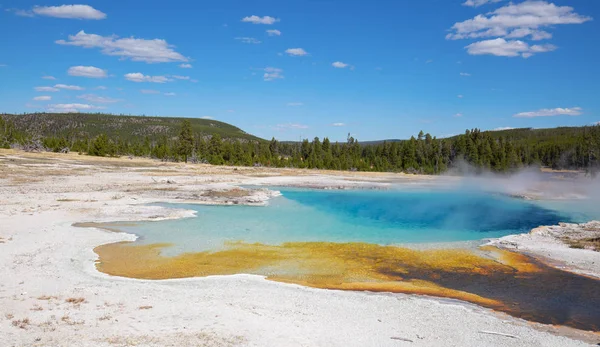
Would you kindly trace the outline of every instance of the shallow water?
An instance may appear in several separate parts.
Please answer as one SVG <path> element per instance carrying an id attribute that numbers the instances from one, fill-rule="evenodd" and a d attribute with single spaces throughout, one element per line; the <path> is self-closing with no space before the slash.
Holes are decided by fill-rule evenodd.
<path id="1" fill-rule="evenodd" d="M 165 205 L 164 206 L 197 210 L 197 218 L 154 222 L 142 222 L 118 228 L 141 236 L 138 244 L 169 243 L 174 245 L 165 251 L 167 256 L 186 252 L 222 249 L 225 241 L 240 241 L 276 245 L 285 242 L 362 242 L 384 245 L 412 243 L 465 241 L 500 237 L 510 234 L 527 232 L 540 225 L 553 225 L 559 222 L 582 221 L 589 217 L 570 212 L 559 204 L 533 202 L 475 191 L 467 192 L 451 190 L 433 191 L 424 189 L 380 191 L 345 190 L 341 191 L 280 188 L 283 196 L 272 199 L 267 207 L 243 206 Z"/>

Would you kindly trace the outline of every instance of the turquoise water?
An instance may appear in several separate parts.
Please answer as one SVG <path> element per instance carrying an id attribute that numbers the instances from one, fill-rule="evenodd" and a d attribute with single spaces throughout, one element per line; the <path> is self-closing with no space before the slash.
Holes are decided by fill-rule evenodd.
<path id="1" fill-rule="evenodd" d="M 590 205 L 580 202 L 534 202 L 476 191 L 428 190 L 424 189 L 377 191 L 345 190 L 341 191 L 277 188 L 284 195 L 271 200 L 267 207 L 238 206 L 168 205 L 164 206 L 197 210 L 197 218 L 166 221 L 137 223 L 130 226 L 119 226 L 119 229 L 137 234 L 141 244 L 163 242 L 174 243 L 174 247 L 164 250 L 165 254 L 172 255 L 183 252 L 221 249 L 226 241 L 239 241 L 275 244 L 292 241 L 364 242 L 385 245 L 404 243 L 443 242 L 477 240 L 504 236 L 510 234 L 526 232 L 540 225 L 551 225 L 560 222 L 578 222 L 591 219 L 594 211 L 581 208 Z"/>

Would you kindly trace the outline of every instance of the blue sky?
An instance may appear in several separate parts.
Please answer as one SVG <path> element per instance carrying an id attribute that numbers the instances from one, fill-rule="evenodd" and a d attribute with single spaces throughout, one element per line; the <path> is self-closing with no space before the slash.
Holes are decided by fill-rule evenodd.
<path id="1" fill-rule="evenodd" d="M 0 0 L 0 112 L 76 111 L 212 118 L 233 124 L 260 137 L 288 140 L 326 136 L 334 140 L 345 140 L 347 132 L 361 140 L 408 138 L 422 130 L 441 137 L 464 132 L 465 128 L 544 127 L 584 125 L 600 122 L 600 1 L 585 0 L 523 1 L 486 0 L 348 1 L 319 0 L 257 1 L 86 1 L 74 6 L 59 2 L 20 0 Z"/>

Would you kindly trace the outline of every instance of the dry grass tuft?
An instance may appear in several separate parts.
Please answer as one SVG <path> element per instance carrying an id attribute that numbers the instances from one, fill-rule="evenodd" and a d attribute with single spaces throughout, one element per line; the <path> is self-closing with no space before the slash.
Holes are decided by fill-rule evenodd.
<path id="1" fill-rule="evenodd" d="M 110 315 L 106 314 L 98 318 L 99 321 L 103 321 L 112 319 L 112 317 Z"/>
<path id="2" fill-rule="evenodd" d="M 153 307 L 154 306 L 144 305 L 146 306 L 141 306 L 140 305 L 139 310 L 143 310 L 152 309 Z"/>
<path id="3" fill-rule="evenodd" d="M 74 297 L 70 297 L 65 300 L 65 302 L 70 303 L 75 305 L 78 304 L 84 303 L 86 302 L 85 298 L 80 297 L 76 298 Z"/>
<path id="4" fill-rule="evenodd" d="M 27 329 L 27 328 L 31 323 L 29 319 L 30 318 L 25 318 L 21 320 L 13 320 L 12 322 L 12 326 L 17 327 L 21 329 Z"/>
<path id="5" fill-rule="evenodd" d="M 43 295 L 37 298 L 39 300 L 43 300 L 47 301 L 55 299 L 59 299 L 55 296 L 53 296 Z"/>
<path id="6" fill-rule="evenodd" d="M 44 309 L 44 308 L 38 305 L 34 305 L 34 307 L 29 310 L 34 311 L 43 311 Z"/>
<path id="7" fill-rule="evenodd" d="M 6 313 L 5 316 L 6 319 L 9 320 L 13 319 L 14 317 L 14 315 L 10 313 Z"/>

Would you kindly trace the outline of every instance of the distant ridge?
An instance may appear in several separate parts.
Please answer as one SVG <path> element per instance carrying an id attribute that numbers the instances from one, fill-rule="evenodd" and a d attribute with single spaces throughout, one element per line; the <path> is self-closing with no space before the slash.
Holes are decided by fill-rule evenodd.
<path id="1" fill-rule="evenodd" d="M 100 134 L 105 134 L 112 138 L 120 138 L 125 139 L 136 137 L 155 139 L 165 136 L 169 138 L 176 137 L 181 129 L 181 124 L 184 119 L 190 120 L 194 133 L 210 136 L 217 134 L 226 139 L 235 139 L 255 141 L 264 141 L 263 139 L 247 133 L 235 126 L 212 119 L 169 117 L 162 117 L 118 115 L 99 113 L 30 113 L 28 114 L 0 114 L 5 120 L 13 122 L 17 130 L 25 132 L 30 135 L 34 135 L 46 137 L 51 136 L 58 137 L 72 135 L 79 137 L 93 138 Z"/>

